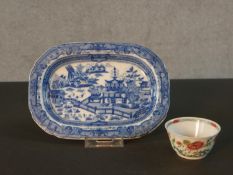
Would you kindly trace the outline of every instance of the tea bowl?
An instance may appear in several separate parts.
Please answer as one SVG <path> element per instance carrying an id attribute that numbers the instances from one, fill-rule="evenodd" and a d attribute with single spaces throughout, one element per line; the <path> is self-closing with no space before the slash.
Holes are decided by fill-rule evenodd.
<path id="1" fill-rule="evenodd" d="M 220 125 L 217 123 L 211 120 L 203 118 L 195 117 L 178 117 L 180 118 L 175 118 L 170 120 L 165 123 L 165 127 L 167 131 L 171 144 L 175 152 L 181 157 L 187 159 L 194 160 L 201 159 L 207 156 L 208 153 L 210 152 L 214 145 L 216 136 L 218 135 L 221 129 Z"/>

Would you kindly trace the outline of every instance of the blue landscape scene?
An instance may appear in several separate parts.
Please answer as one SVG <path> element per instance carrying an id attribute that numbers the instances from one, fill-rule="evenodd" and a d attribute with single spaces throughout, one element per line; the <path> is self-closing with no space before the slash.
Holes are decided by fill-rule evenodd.
<path id="1" fill-rule="evenodd" d="M 82 62 L 66 64 L 56 70 L 53 74 L 50 80 L 49 94 L 49 98 L 53 111 L 64 120 L 87 122 L 94 122 L 99 121 L 108 122 L 133 120 L 142 117 L 147 111 L 151 110 L 152 93 L 150 81 L 143 70 L 136 65 L 129 63 L 123 63 L 111 61 L 102 63 L 94 62 L 88 61 L 90 62 Z"/>

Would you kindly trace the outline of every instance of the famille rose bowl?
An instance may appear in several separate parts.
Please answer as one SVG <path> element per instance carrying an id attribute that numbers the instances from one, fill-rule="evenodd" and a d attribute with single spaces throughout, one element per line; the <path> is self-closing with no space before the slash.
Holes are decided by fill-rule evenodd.
<path id="1" fill-rule="evenodd" d="M 179 118 L 175 118 L 166 122 L 165 125 L 171 144 L 173 148 L 178 155 L 183 158 L 195 160 L 196 159 L 201 159 L 203 158 L 210 152 L 214 145 L 216 136 L 217 136 L 221 129 L 220 125 L 213 121 L 207 119 L 195 117 L 181 117 Z"/>

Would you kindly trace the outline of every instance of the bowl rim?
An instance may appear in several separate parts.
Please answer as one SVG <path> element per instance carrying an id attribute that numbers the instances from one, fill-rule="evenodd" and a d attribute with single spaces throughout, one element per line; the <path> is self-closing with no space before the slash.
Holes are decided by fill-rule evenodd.
<path id="1" fill-rule="evenodd" d="M 219 133 L 221 130 L 221 126 L 216 122 L 207 118 L 198 117 L 192 116 L 185 116 L 181 117 L 176 117 L 167 121 L 164 126 L 167 131 L 167 132 L 172 133 L 181 137 L 189 138 L 190 139 L 205 139 L 213 137 L 216 137 Z M 178 133 L 173 130 L 169 129 L 169 126 L 172 124 L 174 124 L 183 120 L 187 120 L 186 119 L 196 120 L 200 120 L 205 122 L 209 124 L 210 125 L 212 125 L 215 129 L 216 127 L 217 132 L 214 134 L 208 136 L 202 137 L 193 137 L 181 134 Z"/>

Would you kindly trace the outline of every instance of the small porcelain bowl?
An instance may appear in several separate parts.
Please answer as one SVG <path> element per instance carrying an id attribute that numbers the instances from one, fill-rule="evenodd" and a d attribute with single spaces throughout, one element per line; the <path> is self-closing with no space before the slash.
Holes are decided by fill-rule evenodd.
<path id="1" fill-rule="evenodd" d="M 221 129 L 220 125 L 213 121 L 207 119 L 195 117 L 181 117 L 179 118 L 175 118 L 166 122 L 165 125 L 171 144 L 173 148 L 178 155 L 183 158 L 195 160 L 196 159 L 201 159 L 205 157 L 210 151 L 214 145 L 216 136 L 217 136 Z"/>

